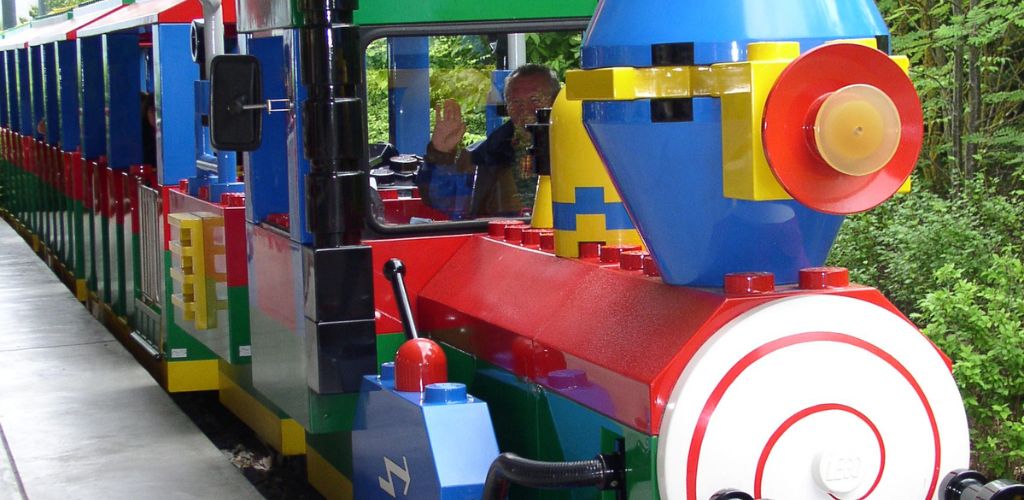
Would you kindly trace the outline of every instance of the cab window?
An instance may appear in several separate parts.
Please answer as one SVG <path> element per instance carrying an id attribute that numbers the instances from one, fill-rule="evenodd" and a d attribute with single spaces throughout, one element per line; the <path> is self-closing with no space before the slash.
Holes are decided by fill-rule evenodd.
<path id="1" fill-rule="evenodd" d="M 442 224 L 499 216 L 528 216 L 532 208 L 532 196 L 519 195 L 536 188 L 536 176 L 519 152 L 532 139 L 508 121 L 503 92 L 510 66 L 530 63 L 548 66 L 562 82 L 566 70 L 579 67 L 581 31 L 509 34 L 505 33 L 385 37 L 370 41 L 365 52 L 367 123 L 370 152 L 370 193 L 372 216 L 379 225 L 396 227 L 427 224 Z M 441 109 L 440 117 L 451 124 L 453 102 L 465 129 L 449 155 L 427 150 L 437 121 L 436 107 Z M 508 211 L 480 210 L 481 200 L 515 196 L 516 204 L 506 203 Z M 513 187 L 501 188 L 495 177 L 516 179 Z M 490 153 L 509 156 L 501 161 L 484 161 Z M 510 139 L 515 148 L 494 146 Z M 517 193 L 495 193 L 496 189 L 517 189 Z M 522 168 L 517 172 L 503 169 Z"/>

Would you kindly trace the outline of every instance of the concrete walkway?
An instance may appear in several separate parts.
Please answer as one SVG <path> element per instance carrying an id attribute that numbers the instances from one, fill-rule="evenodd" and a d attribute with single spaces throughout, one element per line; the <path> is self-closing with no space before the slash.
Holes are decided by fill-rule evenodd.
<path id="1" fill-rule="evenodd" d="M 6 222 L 0 219 L 0 448 L 0 499 L 241 499 L 262 498 L 259 494 L 181 411 L 149 375 L 87 311 Z"/>

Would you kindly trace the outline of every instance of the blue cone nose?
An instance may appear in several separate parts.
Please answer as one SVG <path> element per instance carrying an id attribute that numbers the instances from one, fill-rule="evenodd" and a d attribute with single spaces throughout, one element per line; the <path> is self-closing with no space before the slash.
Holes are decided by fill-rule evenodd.
<path id="1" fill-rule="evenodd" d="M 660 104 L 651 100 L 584 102 L 584 122 L 634 221 L 657 262 L 665 283 L 681 285 L 721 287 L 724 274 L 734 272 L 765 271 L 774 273 L 779 284 L 796 282 L 799 268 L 823 265 L 843 218 L 815 212 L 794 201 L 746 201 L 724 198 L 722 179 L 722 116 L 720 99 L 711 97 L 692 98 L 692 116 L 682 121 L 652 121 L 652 109 Z M 703 65 L 746 60 L 746 45 L 756 41 L 798 41 L 802 52 L 833 39 L 885 37 L 889 34 L 875 5 L 867 0 L 794 0 L 705 2 L 670 0 L 606 0 L 601 3 L 584 41 L 584 68 L 619 66 L 648 67 L 667 46 L 676 58 L 692 53 L 692 61 L 669 61 L 665 65 Z"/>

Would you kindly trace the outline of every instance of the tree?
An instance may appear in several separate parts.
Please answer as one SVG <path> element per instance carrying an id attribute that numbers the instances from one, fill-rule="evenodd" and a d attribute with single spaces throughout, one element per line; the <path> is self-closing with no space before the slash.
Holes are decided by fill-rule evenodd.
<path id="1" fill-rule="evenodd" d="M 1024 38 L 1024 4 L 1014 0 L 884 0 L 878 3 L 895 35 L 893 42 L 894 52 L 908 55 L 912 63 L 911 72 L 924 105 L 926 133 L 924 154 L 919 165 L 923 180 L 940 192 L 961 191 L 966 180 L 981 174 L 983 182 L 999 186 L 999 192 L 1008 193 L 1024 187 L 1024 90 Z"/>
<path id="2" fill-rule="evenodd" d="M 46 15 L 66 11 L 73 8 L 82 3 L 86 3 L 86 0 L 43 0 L 46 7 Z M 40 14 L 38 4 L 29 6 L 29 14 L 30 18 L 35 19 L 44 16 Z"/>

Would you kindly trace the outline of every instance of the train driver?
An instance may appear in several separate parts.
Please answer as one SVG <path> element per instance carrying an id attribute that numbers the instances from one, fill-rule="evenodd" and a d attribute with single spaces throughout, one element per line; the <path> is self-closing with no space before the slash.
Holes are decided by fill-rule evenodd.
<path id="1" fill-rule="evenodd" d="M 492 132 L 485 140 L 466 149 L 459 148 L 466 130 L 459 104 L 450 98 L 435 107 L 435 127 L 424 159 L 426 163 L 438 165 L 454 165 L 459 172 L 476 174 L 469 211 L 469 217 L 521 216 L 524 209 L 532 208 L 536 187 L 536 178 L 527 150 L 532 144 L 532 137 L 525 125 L 536 122 L 536 111 L 541 108 L 551 107 L 560 88 L 560 84 L 555 73 L 547 67 L 539 64 L 526 64 L 514 70 L 506 79 L 504 93 L 506 106 L 510 120 Z"/>

